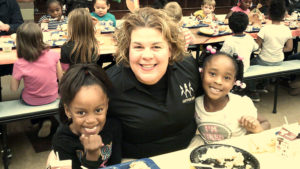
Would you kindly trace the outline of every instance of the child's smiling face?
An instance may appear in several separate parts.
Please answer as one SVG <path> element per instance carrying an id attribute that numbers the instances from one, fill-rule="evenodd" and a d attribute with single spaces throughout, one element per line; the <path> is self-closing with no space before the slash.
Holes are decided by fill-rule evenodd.
<path id="1" fill-rule="evenodd" d="M 213 5 L 205 4 L 201 6 L 201 8 L 203 11 L 205 15 L 207 15 L 213 13 L 215 8 Z"/>
<path id="2" fill-rule="evenodd" d="M 110 5 L 107 5 L 107 4 L 106 0 L 96 0 L 96 1 L 94 5 L 95 12 L 97 15 L 102 17 L 103 16 L 106 14 L 110 7 Z"/>
<path id="3" fill-rule="evenodd" d="M 50 18 L 57 18 L 59 20 L 61 19 L 62 13 L 62 9 L 61 5 L 57 2 L 52 2 L 54 3 L 49 4 L 49 6 L 47 10 L 48 14 L 52 17 Z"/>
<path id="4" fill-rule="evenodd" d="M 80 136 L 81 134 L 88 135 L 93 135 L 97 134 L 102 130 L 104 126 L 106 121 L 106 117 L 108 106 L 108 98 L 99 85 L 93 84 L 95 85 L 82 86 L 73 99 L 69 106 L 64 105 L 65 110 L 67 117 L 72 119 L 72 123 L 70 124 L 70 128 L 73 133 Z"/>
<path id="5" fill-rule="evenodd" d="M 246 10 L 250 8 L 252 3 L 252 0 L 240 0 L 240 5 L 241 3 L 240 7 L 241 9 Z"/>
<path id="6" fill-rule="evenodd" d="M 204 68 L 202 75 L 202 83 L 207 97 L 212 100 L 223 100 L 227 95 L 230 91 L 234 85 L 236 73 L 236 70 L 232 60 L 226 56 L 221 54 L 219 55 L 213 56 L 213 58 L 207 62 Z"/>

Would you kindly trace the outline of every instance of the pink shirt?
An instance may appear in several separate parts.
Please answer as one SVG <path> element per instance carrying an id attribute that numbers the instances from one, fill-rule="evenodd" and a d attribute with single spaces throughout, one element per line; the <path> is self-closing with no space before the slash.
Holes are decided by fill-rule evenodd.
<path id="1" fill-rule="evenodd" d="M 235 6 L 231 8 L 231 11 L 236 12 L 243 12 L 248 15 L 250 12 L 250 10 L 249 9 L 245 10 L 241 9 L 239 6 Z"/>
<path id="2" fill-rule="evenodd" d="M 18 59 L 14 64 L 13 71 L 13 77 L 18 80 L 24 79 L 24 89 L 22 95 L 23 100 L 28 104 L 33 105 L 41 105 L 50 103 L 54 101 L 58 96 L 58 88 L 56 68 L 61 54 L 51 51 L 44 50 L 42 54 L 37 60 L 33 62 L 29 62 L 22 58 Z"/>

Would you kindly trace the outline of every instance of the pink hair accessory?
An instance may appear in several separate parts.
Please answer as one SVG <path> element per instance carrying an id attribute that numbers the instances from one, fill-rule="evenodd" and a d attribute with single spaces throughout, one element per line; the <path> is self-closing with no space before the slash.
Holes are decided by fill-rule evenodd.
<path id="1" fill-rule="evenodd" d="M 203 70 L 202 68 L 199 68 L 199 69 L 200 74 Z"/>
<path id="2" fill-rule="evenodd" d="M 240 86 L 241 85 L 241 81 L 240 80 L 236 80 L 235 83 L 236 86 Z"/>
<path id="3" fill-rule="evenodd" d="M 211 51 L 213 49 L 211 45 L 208 45 L 206 48 L 206 50 Z"/>
<path id="4" fill-rule="evenodd" d="M 235 83 L 236 86 L 238 86 L 243 89 L 246 88 L 246 84 L 242 82 L 239 80 L 238 79 Z"/>
<path id="5" fill-rule="evenodd" d="M 243 89 L 247 88 L 246 87 L 246 84 L 244 83 L 242 83 L 240 87 Z"/>
<path id="6" fill-rule="evenodd" d="M 244 58 L 240 56 L 238 56 L 237 59 L 243 61 Z"/>
<path id="7" fill-rule="evenodd" d="M 216 53 L 216 49 L 213 48 L 210 50 L 211 54 L 215 54 Z"/>

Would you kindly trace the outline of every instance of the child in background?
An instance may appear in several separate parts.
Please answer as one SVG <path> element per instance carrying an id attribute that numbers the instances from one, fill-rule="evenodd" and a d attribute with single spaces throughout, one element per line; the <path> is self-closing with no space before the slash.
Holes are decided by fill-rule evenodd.
<path id="1" fill-rule="evenodd" d="M 48 29 L 57 29 L 57 27 L 63 25 L 63 24 L 67 24 L 67 17 L 63 16 L 62 13 L 62 3 L 58 0 L 47 0 L 47 15 L 44 15 L 40 18 L 39 23 L 48 23 Z"/>
<path id="2" fill-rule="evenodd" d="M 179 29 L 183 34 L 185 41 L 185 50 L 187 51 L 189 44 L 190 44 L 194 41 L 195 37 L 194 36 L 189 29 L 185 28 L 182 28 L 182 9 L 178 3 L 176 2 L 168 2 L 164 7 L 165 12 L 169 15 L 168 16 L 172 18 L 175 23 L 178 23 L 178 27 Z"/>
<path id="3" fill-rule="evenodd" d="M 257 39 L 256 40 L 258 44 L 262 49 L 261 52 L 253 64 L 268 65 L 280 65 L 284 59 L 284 53 L 282 52 L 287 52 L 292 50 L 293 46 L 292 35 L 291 31 L 288 26 L 282 25 L 281 22 L 283 19 L 285 15 L 286 10 L 285 8 L 285 4 L 284 0 L 271 0 L 270 5 L 269 14 L 269 18 L 270 20 L 271 18 L 272 24 L 267 24 L 263 27 L 260 30 L 257 35 L 258 35 Z"/>
<path id="4" fill-rule="evenodd" d="M 244 88 L 244 83 L 242 83 L 243 77 L 243 63 L 235 54 L 233 57 L 227 54 L 222 52 L 207 56 L 205 51 L 199 60 L 200 72 L 202 79 L 202 85 L 205 92 L 205 96 L 200 96 L 196 98 L 196 112 L 195 116 L 199 131 L 201 136 L 205 142 L 212 142 L 239 136 L 244 135 L 248 132 L 253 133 L 257 133 L 262 131 L 271 127 L 268 121 L 258 116 L 257 111 L 252 101 L 246 96 L 241 97 L 241 96 L 234 94 L 230 92 L 235 84 L 237 88 Z"/>
<path id="5" fill-rule="evenodd" d="M 282 64 L 284 57 L 284 52 L 290 52 L 293 48 L 293 44 L 292 35 L 291 31 L 289 27 L 282 24 L 281 23 L 284 17 L 286 12 L 284 0 L 271 0 L 269 10 L 269 18 L 272 22 L 272 24 L 267 24 L 261 28 L 257 35 L 258 35 L 256 41 L 261 48 L 262 48 L 260 53 L 258 57 L 255 57 L 252 61 L 251 59 L 251 64 L 256 65 L 254 64 L 269 66 L 273 66 Z M 251 96 L 254 102 L 255 100 L 260 101 L 260 96 L 258 91 L 268 91 L 265 89 L 268 84 L 268 80 L 263 80 L 263 82 L 257 85 L 253 83 L 249 88 Z"/>
<path id="6" fill-rule="evenodd" d="M 92 17 L 98 18 L 96 19 L 100 21 L 100 25 L 103 25 L 116 27 L 116 20 L 114 15 L 108 12 L 110 5 L 109 0 L 93 0 L 94 12 L 91 13 Z"/>
<path id="7" fill-rule="evenodd" d="M 254 51 L 258 50 L 259 46 L 258 45 L 255 41 L 252 36 L 249 35 L 244 33 L 249 23 L 249 21 L 248 17 L 245 13 L 241 12 L 234 12 L 229 18 L 229 26 L 233 33 L 233 35 L 226 38 L 223 45 L 221 49 L 221 51 L 229 54 L 232 55 L 235 53 L 239 55 L 239 56 L 243 58 L 244 69 L 244 73 L 249 68 L 250 64 L 251 53 Z"/>
<path id="8" fill-rule="evenodd" d="M 11 84 L 10 86 L 12 91 L 17 91 L 22 78 L 24 81 L 24 88 L 21 95 L 21 99 L 25 104 L 32 105 L 42 105 L 50 103 L 54 101 L 58 98 L 58 88 L 57 79 L 60 79 L 62 76 L 62 71 L 61 66 L 59 60 L 60 54 L 55 52 L 49 51 L 47 46 L 43 41 L 43 37 L 42 32 L 39 26 L 33 22 L 29 22 L 21 25 L 17 30 L 16 43 L 17 52 L 18 60 L 14 63 Z M 51 121 L 44 118 L 45 119 L 33 120 L 32 123 L 43 121 L 41 128 L 38 133 L 38 137 L 47 137 L 50 133 Z"/>
<path id="9" fill-rule="evenodd" d="M 225 19 L 225 23 L 228 23 L 228 20 L 227 19 L 231 16 L 233 12 L 243 12 L 248 15 L 250 13 L 250 9 L 248 8 L 250 8 L 252 4 L 252 0 L 238 0 L 237 6 L 232 7 L 230 11 L 226 16 Z"/>
<path id="10" fill-rule="evenodd" d="M 211 17 L 211 20 L 217 20 L 217 18 L 215 16 L 214 12 L 216 4 L 215 0 L 203 0 L 203 4 L 201 6 L 201 10 L 196 11 L 193 15 L 199 20 L 203 20 L 208 17 Z"/>
<path id="11" fill-rule="evenodd" d="M 76 64 L 71 67 L 64 75 L 60 83 L 59 89 L 61 98 L 59 106 L 60 119 L 63 124 L 57 129 L 52 141 L 54 151 L 58 153 L 60 160 L 72 159 L 72 169 L 80 169 L 82 165 L 86 168 L 95 168 L 104 167 L 108 165 L 116 164 L 121 162 L 121 126 L 118 120 L 107 118 L 107 112 L 109 99 L 108 97 L 112 87 L 111 83 L 105 72 L 96 64 Z"/>
<path id="12" fill-rule="evenodd" d="M 66 42 L 61 48 L 61 60 L 60 58 L 61 63 L 68 64 L 72 65 L 78 63 L 96 63 L 98 59 L 98 44 L 97 40 L 95 36 L 95 32 L 94 27 L 91 16 L 87 10 L 83 8 L 77 8 L 70 12 L 69 16 L 68 27 L 68 37 Z"/>

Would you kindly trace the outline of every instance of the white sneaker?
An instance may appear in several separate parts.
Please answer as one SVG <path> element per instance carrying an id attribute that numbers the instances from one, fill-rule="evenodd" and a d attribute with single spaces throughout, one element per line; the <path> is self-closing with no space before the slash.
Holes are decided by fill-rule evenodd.
<path id="1" fill-rule="evenodd" d="M 38 133 L 38 137 L 43 138 L 49 136 L 51 132 L 51 126 L 52 124 L 50 120 L 45 120 L 42 124 L 42 125 Z"/>

